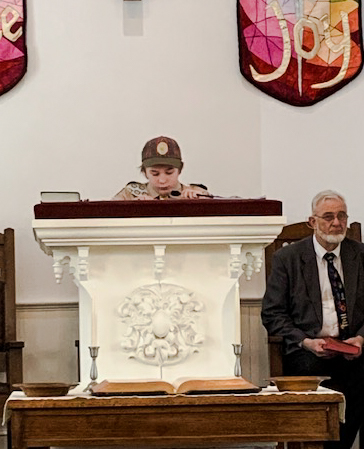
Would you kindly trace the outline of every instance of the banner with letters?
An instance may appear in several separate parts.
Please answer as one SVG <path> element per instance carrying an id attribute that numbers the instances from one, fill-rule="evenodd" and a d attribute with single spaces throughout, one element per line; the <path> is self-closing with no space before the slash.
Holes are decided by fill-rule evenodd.
<path id="1" fill-rule="evenodd" d="M 279 100 L 295 106 L 307 106 L 317 103 L 340 89 L 360 73 L 363 63 L 363 51 L 361 13 L 361 0 L 238 0 L 238 17 L 240 70 L 245 78 L 263 92 Z"/>
<path id="2" fill-rule="evenodd" d="M 24 75 L 27 67 L 27 56 L 25 36 L 26 11 L 25 0 L 0 0 L 0 81 L 0 95 L 8 91 L 17 84 Z"/>

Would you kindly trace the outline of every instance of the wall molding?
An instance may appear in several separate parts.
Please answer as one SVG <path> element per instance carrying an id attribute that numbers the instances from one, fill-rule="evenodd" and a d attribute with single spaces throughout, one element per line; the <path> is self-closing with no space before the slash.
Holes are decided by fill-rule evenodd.
<path id="1" fill-rule="evenodd" d="M 44 381 L 44 368 L 41 361 L 49 365 L 49 354 L 61 350 L 63 356 L 53 360 L 47 374 L 47 380 L 58 381 L 74 381 L 77 375 L 77 367 L 74 342 L 78 337 L 78 313 L 79 307 L 78 302 L 42 302 L 30 303 L 20 303 L 16 305 L 18 325 L 18 339 L 26 341 L 24 367 L 27 381 Z M 243 376 L 258 385 L 263 385 L 269 376 L 266 332 L 261 322 L 260 313 L 262 297 L 249 297 L 240 299 L 243 349 Z M 49 327 L 54 325 L 54 318 L 62 330 L 53 334 Z M 71 366 L 63 363 L 64 360 L 71 360 Z M 50 324 L 47 323 L 47 316 L 51 317 Z M 66 338 L 60 337 L 66 333 Z M 43 342 L 39 347 L 39 341 Z M 40 334 L 42 338 L 38 339 Z"/>
<path id="2" fill-rule="evenodd" d="M 45 302 L 43 303 L 20 303 L 16 304 L 16 311 L 45 310 L 78 310 L 79 307 L 78 302 Z M 241 307 L 260 307 L 262 303 L 262 298 L 241 298 L 240 301 Z"/>
<path id="3" fill-rule="evenodd" d="M 38 311 L 61 310 L 68 310 L 66 311 L 74 310 L 78 310 L 79 307 L 78 302 L 68 302 L 70 303 L 62 302 L 57 303 L 55 302 L 50 302 L 48 303 L 21 303 L 16 304 L 16 308 L 17 312 L 30 311 Z"/>
<path id="4" fill-rule="evenodd" d="M 241 298 L 240 303 L 241 307 L 261 307 L 262 303 L 262 298 Z"/>

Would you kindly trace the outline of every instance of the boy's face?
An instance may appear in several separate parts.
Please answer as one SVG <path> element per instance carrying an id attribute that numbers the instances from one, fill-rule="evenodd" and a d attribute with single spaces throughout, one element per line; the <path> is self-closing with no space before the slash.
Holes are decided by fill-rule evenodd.
<path id="1" fill-rule="evenodd" d="M 178 168 L 172 166 L 166 165 L 157 165 L 145 168 L 145 175 L 149 182 L 151 186 L 158 194 L 163 195 L 170 195 L 171 191 L 176 189 L 179 183 L 178 178 L 180 171 Z"/>

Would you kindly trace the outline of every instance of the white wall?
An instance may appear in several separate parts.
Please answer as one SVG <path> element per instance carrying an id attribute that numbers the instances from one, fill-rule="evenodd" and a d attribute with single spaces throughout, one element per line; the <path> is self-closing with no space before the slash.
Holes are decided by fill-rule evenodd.
<path id="1" fill-rule="evenodd" d="M 147 139 L 163 134 L 176 138 L 181 146 L 186 165 L 181 180 L 187 182 L 203 182 L 214 194 L 253 197 L 261 194 L 260 144 L 261 134 L 259 94 L 242 79 L 239 71 L 236 20 L 236 0 L 143 0 L 139 2 L 124 2 L 120 0 L 28 0 L 28 25 L 27 36 L 29 63 L 26 76 L 12 91 L 0 97 L 1 156 L 2 170 L 0 196 L 1 209 L 0 228 L 14 227 L 16 232 L 17 303 L 76 301 L 76 289 L 68 278 L 59 287 L 54 283 L 50 259 L 41 252 L 33 238 L 31 224 L 34 205 L 39 202 L 41 190 L 76 190 L 89 200 L 108 199 L 129 181 L 142 179 L 138 171 L 141 149 Z"/>
<path id="2" fill-rule="evenodd" d="M 290 223 L 306 220 L 310 213 L 310 203 L 313 196 L 321 190 L 332 189 L 339 191 L 345 196 L 348 206 L 349 222 L 356 221 L 364 223 L 363 180 L 364 151 L 363 144 L 364 90 L 364 73 L 361 73 L 358 77 L 337 93 L 314 106 L 303 108 L 290 106 L 258 93 L 260 105 L 262 149 L 262 191 L 269 196 L 283 200 L 284 212 Z"/>
<path id="3" fill-rule="evenodd" d="M 12 91 L 0 97 L 1 160 L 0 197 L 0 230 L 10 226 L 16 229 L 17 300 L 19 304 L 18 325 L 19 339 L 25 340 L 25 380 L 61 379 L 73 381 L 75 377 L 74 340 L 77 336 L 77 312 L 72 308 L 36 307 L 34 303 L 77 303 L 77 290 L 68 276 L 61 285 L 56 285 L 52 271 L 52 259 L 41 252 L 32 235 L 33 206 L 39 202 L 41 190 L 79 190 L 84 199 L 108 199 L 130 180 L 142 180 L 138 170 L 141 149 L 147 139 L 163 134 L 176 138 L 181 146 L 186 164 L 182 177 L 184 182 L 203 182 L 217 195 L 252 197 L 261 195 L 282 200 L 289 223 L 308 217 L 311 197 L 320 189 L 335 188 L 347 196 L 350 219 L 364 222 L 364 211 L 361 198 L 361 174 L 364 158 L 362 151 L 362 133 L 364 110 L 364 73 L 335 95 L 314 106 L 301 109 L 283 104 L 264 95 L 242 78 L 239 69 L 236 21 L 236 0 L 143 0 L 136 2 L 116 0 L 28 0 L 28 73 Z M 259 315 L 255 301 L 264 291 L 264 275 L 249 283 L 242 281 L 243 296 L 250 299 L 255 310 L 245 312 L 253 325 L 258 325 Z M 252 331 L 250 347 L 258 347 L 261 343 Z M 51 359 L 47 373 L 38 361 Z M 65 330 L 67 339 L 57 332 L 50 334 L 52 327 Z M 252 361 L 251 378 L 261 377 Z"/>
<path id="4" fill-rule="evenodd" d="M 64 304 L 18 305 L 17 310 L 17 327 L 18 339 L 25 342 L 25 347 L 23 351 L 23 382 L 59 382 L 78 383 L 78 366 L 77 349 L 74 342 L 79 339 L 78 328 L 78 304 Z"/>
<path id="5" fill-rule="evenodd" d="M 264 95 L 242 78 L 239 69 L 236 21 L 236 0 L 142 0 L 136 3 L 119 0 L 28 0 L 28 73 L 14 89 L 0 98 L 1 159 L 0 228 L 13 227 L 16 232 L 17 303 L 77 302 L 77 291 L 70 278 L 66 277 L 61 285 L 56 285 L 52 273 L 52 259 L 41 252 L 32 235 L 33 205 L 39 202 L 41 190 L 77 190 L 89 200 L 108 199 L 130 180 L 142 180 L 138 170 L 141 149 L 146 140 L 161 134 L 175 137 L 181 145 L 186 165 L 181 179 L 186 182 L 203 182 L 214 194 L 253 197 L 261 195 L 282 200 L 289 223 L 308 217 L 310 199 L 319 189 L 336 188 L 347 196 L 350 219 L 364 222 L 364 210 L 361 199 L 361 169 L 364 157 L 361 150 L 364 85 L 363 74 L 338 93 L 314 106 L 301 109 L 283 104 Z M 244 297 L 261 296 L 261 283 L 247 285 Z"/>

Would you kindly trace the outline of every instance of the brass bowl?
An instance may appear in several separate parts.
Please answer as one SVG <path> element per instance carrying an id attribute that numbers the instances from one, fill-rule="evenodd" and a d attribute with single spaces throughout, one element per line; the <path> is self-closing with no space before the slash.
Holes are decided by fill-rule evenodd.
<path id="1" fill-rule="evenodd" d="M 26 396 L 31 397 L 42 397 L 63 396 L 67 394 L 69 390 L 73 388 L 79 384 L 57 383 L 25 383 L 23 384 L 14 384 L 13 387 L 21 389 L 25 394 Z"/>
<path id="2" fill-rule="evenodd" d="M 268 379 L 276 385 L 279 391 L 316 391 L 318 387 L 322 381 L 330 379 L 330 377 L 324 376 L 283 376 L 279 377 L 272 377 Z"/>

